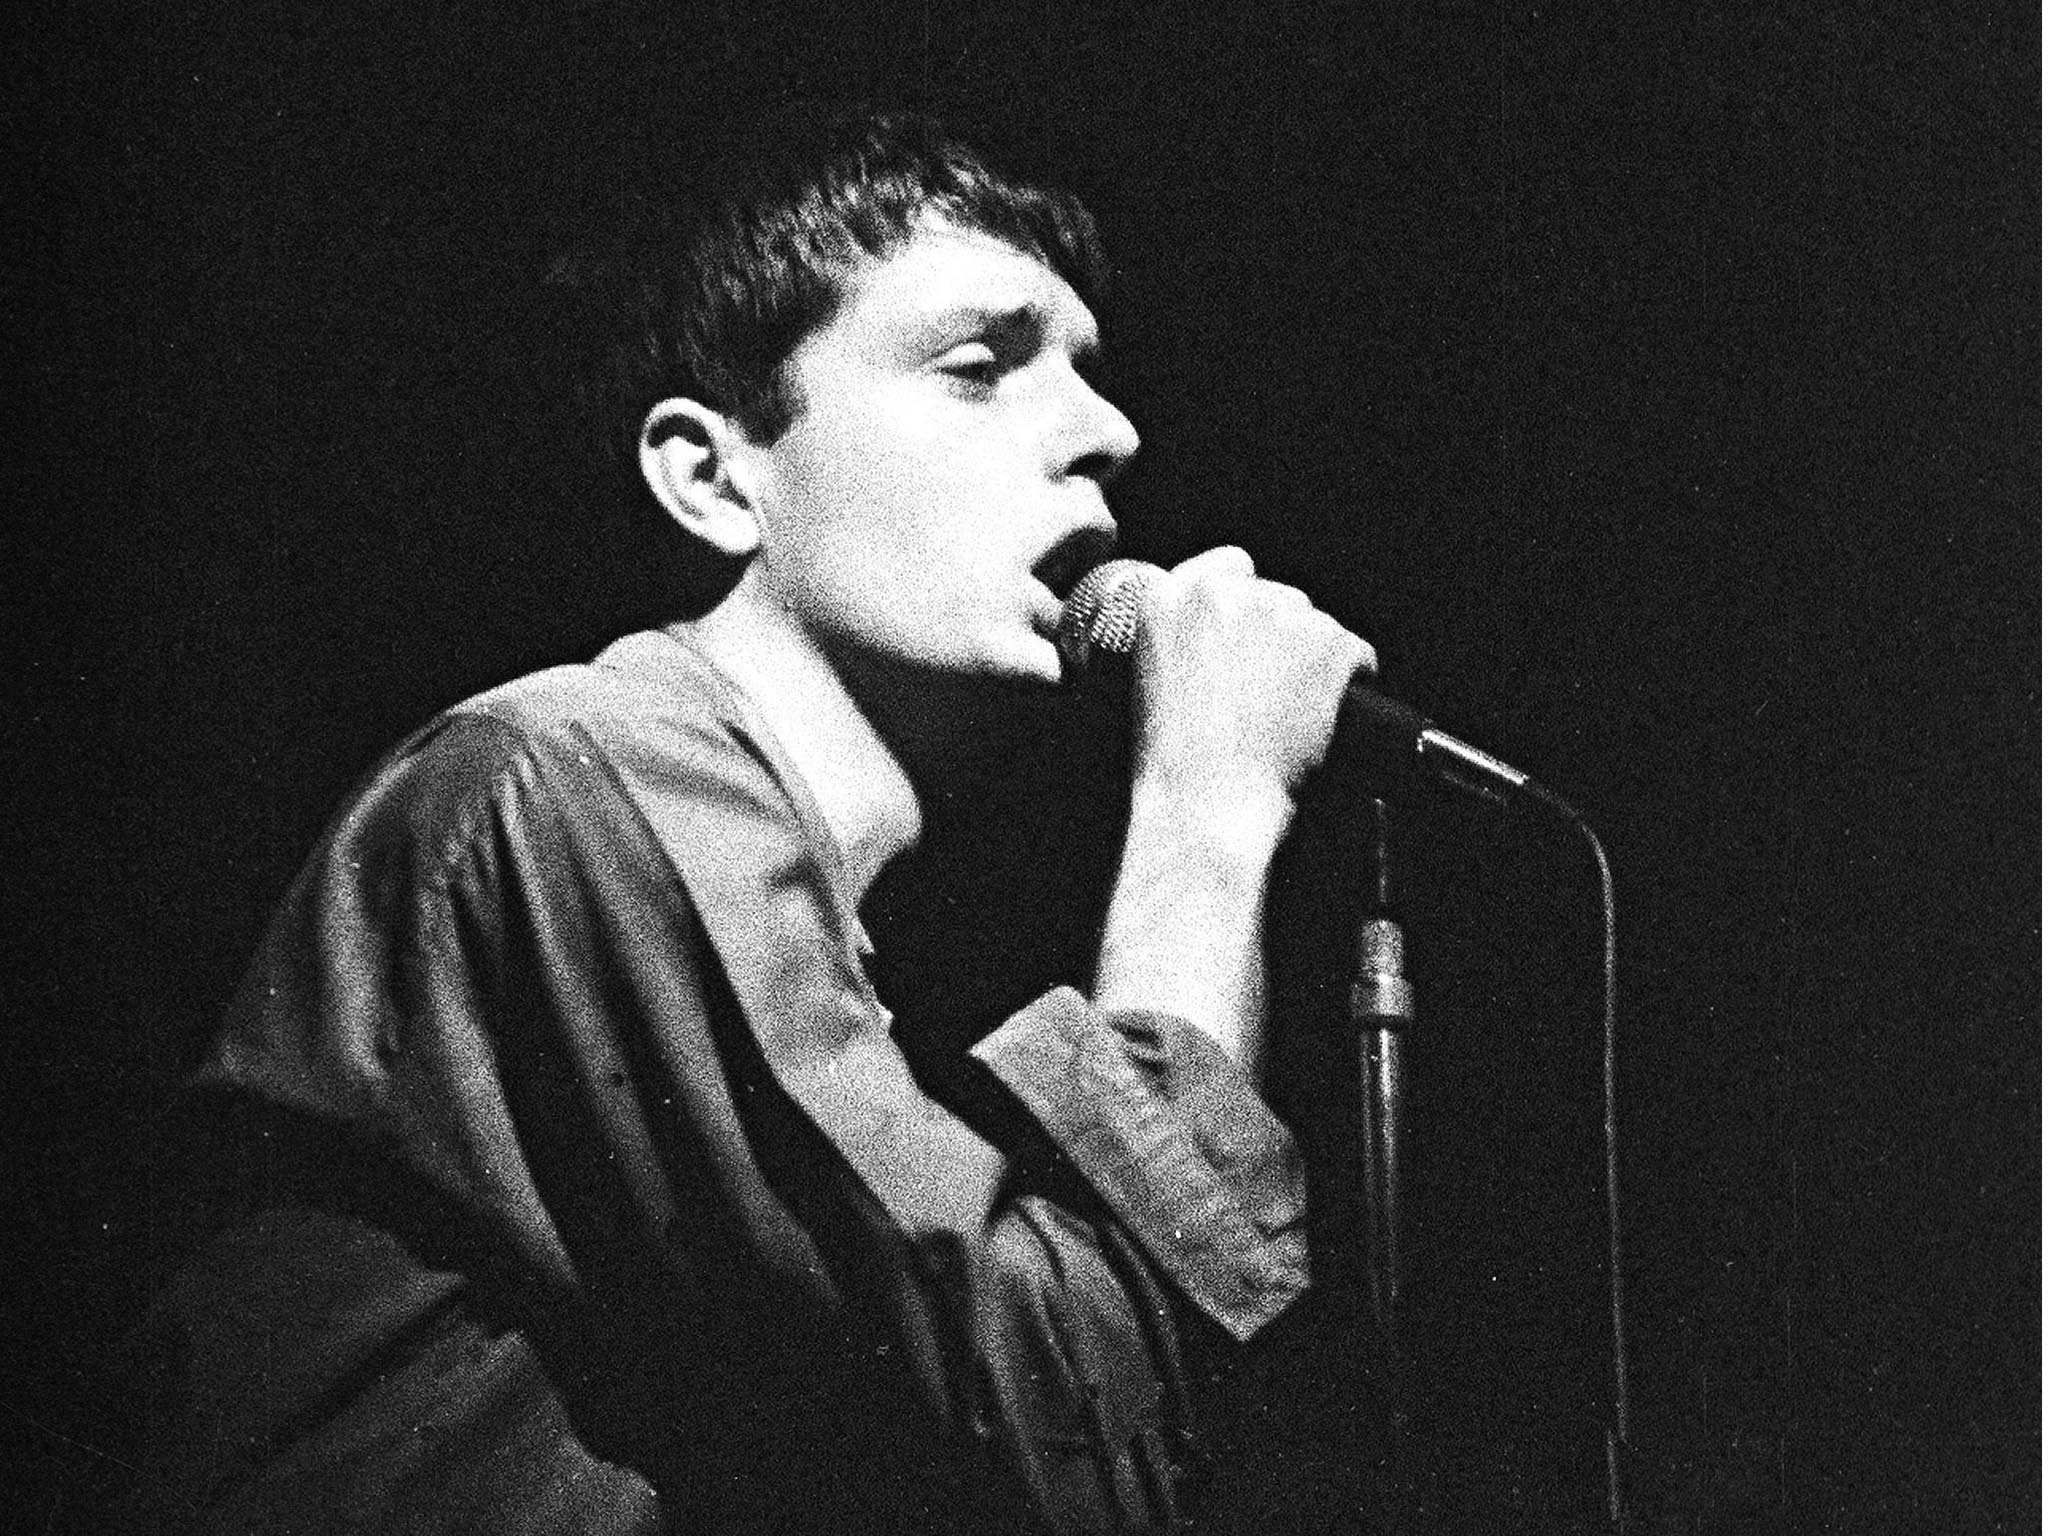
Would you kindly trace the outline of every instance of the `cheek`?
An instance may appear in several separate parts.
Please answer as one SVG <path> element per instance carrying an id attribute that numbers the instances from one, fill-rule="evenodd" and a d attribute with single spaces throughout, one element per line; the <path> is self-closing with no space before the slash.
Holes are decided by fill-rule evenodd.
<path id="1" fill-rule="evenodd" d="M 829 416 L 818 412 L 796 451 L 791 486 L 815 505 L 835 505 L 855 513 L 862 506 L 889 507 L 943 482 L 950 444 L 934 422 L 930 405 L 906 401 L 882 388 L 864 398 L 838 401 Z"/>
<path id="2" fill-rule="evenodd" d="M 866 420 L 872 430 L 837 433 L 816 467 L 817 487 L 873 539 L 901 547 L 949 546 L 958 542 L 978 516 L 987 516 L 1012 471 L 1014 449 L 994 434 L 946 429 L 927 403 L 921 412 L 877 413 Z"/>

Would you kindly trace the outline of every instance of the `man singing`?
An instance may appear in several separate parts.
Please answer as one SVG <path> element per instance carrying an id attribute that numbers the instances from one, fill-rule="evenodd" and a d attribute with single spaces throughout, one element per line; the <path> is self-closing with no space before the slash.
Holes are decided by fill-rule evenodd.
<path id="1" fill-rule="evenodd" d="M 1010 180 L 923 118 L 855 113 L 794 118 L 656 209 L 610 269 L 616 334 L 595 339 L 623 455 L 705 575 L 669 624 L 458 705 L 394 750 L 337 819 L 281 906 L 195 1086 L 219 1169 L 204 1237 L 153 1315 L 140 1528 L 278 1532 L 1071 1531 L 1172 1529 L 1192 1444 L 1179 1361 L 1190 1328 L 1250 1337 L 1305 1285 L 1300 1177 L 1290 1139 L 1259 1101 L 1266 871 L 1367 646 L 1230 548 L 1192 558 L 1153 585 L 1132 672 L 1130 816 L 1089 995 L 1051 990 L 982 1039 L 947 1088 L 912 1075 L 870 980 L 860 904 L 881 870 L 920 839 L 920 762 L 973 748 L 978 699 L 1061 682 L 1054 632 L 1066 590 L 1115 540 L 1104 490 L 1138 446 L 1132 424 L 1092 386 L 1100 255 L 1088 215 L 1066 196 Z"/>

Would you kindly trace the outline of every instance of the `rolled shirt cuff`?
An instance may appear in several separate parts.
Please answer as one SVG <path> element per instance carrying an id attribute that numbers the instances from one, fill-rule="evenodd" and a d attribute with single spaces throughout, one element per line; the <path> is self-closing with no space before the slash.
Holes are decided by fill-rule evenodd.
<path id="1" fill-rule="evenodd" d="M 1190 1023 L 1169 1014 L 1096 1008 L 1071 988 L 1059 988 L 1038 999 L 980 1042 L 973 1052 L 1014 1094 L 1169 1280 L 1190 1302 L 1239 1340 L 1247 1339 L 1286 1308 L 1308 1284 L 1302 1168 L 1292 1139 L 1233 1061 Z"/>

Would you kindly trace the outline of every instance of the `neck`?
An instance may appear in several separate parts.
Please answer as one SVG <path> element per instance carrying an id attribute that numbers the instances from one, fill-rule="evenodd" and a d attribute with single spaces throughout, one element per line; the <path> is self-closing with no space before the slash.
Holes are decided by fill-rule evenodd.
<path id="1" fill-rule="evenodd" d="M 809 637 L 770 619 L 756 605 L 728 600 L 702 617 L 672 627 L 687 635 L 744 690 L 809 789 L 839 847 L 857 903 L 890 860 L 915 845 L 923 829 L 922 808 L 905 767 L 849 691 L 837 669 Z"/>

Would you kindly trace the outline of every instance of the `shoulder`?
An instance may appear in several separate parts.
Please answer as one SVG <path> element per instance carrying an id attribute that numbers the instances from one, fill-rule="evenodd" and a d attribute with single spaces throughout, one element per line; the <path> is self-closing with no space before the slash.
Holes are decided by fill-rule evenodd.
<path id="1" fill-rule="evenodd" d="M 442 716 L 441 729 L 464 736 L 520 743 L 531 756 L 585 759 L 597 754 L 611 759 L 668 755 L 714 770 L 724 756 L 749 756 L 744 703 L 721 674 L 689 646 L 658 632 L 641 632 L 617 640 L 589 663 L 557 666 L 525 676 L 471 698 Z"/>
<path id="2" fill-rule="evenodd" d="M 587 824 L 624 818 L 662 822 L 677 801 L 745 804 L 776 818 L 790 814 L 781 779 L 745 724 L 744 706 L 721 677 L 691 649 L 655 632 L 620 639 L 591 662 L 552 667 L 500 685 L 453 706 L 393 748 L 353 795 L 335 830 L 339 841 L 406 849 L 415 873 L 421 861 L 441 863 L 508 823 Z"/>

